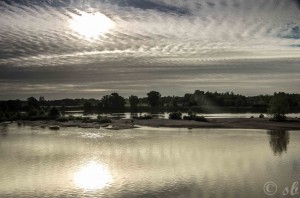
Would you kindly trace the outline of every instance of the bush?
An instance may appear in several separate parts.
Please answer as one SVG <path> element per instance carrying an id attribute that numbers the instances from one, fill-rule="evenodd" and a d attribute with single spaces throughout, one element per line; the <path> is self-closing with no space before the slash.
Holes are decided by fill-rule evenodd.
<path id="1" fill-rule="evenodd" d="M 281 115 L 277 114 L 278 115 L 274 115 L 271 119 L 273 121 L 282 122 L 286 121 L 287 117 L 285 115 Z"/>
<path id="2" fill-rule="evenodd" d="M 189 109 L 187 113 L 188 113 L 188 116 L 193 117 L 191 116 L 196 116 L 194 112 L 190 109 Z"/>
<path id="3" fill-rule="evenodd" d="M 31 121 L 37 121 L 42 120 L 46 120 L 49 118 L 46 116 L 33 116 L 28 119 Z"/>
<path id="4" fill-rule="evenodd" d="M 265 117 L 264 114 L 260 114 L 259 117 L 260 118 L 264 118 Z"/>
<path id="5" fill-rule="evenodd" d="M 192 120 L 200 122 L 208 122 L 208 120 L 203 116 L 190 115 L 188 116 L 184 116 L 183 119 L 186 120 Z"/>
<path id="6" fill-rule="evenodd" d="M 18 113 L 13 114 L 10 119 L 13 120 L 21 120 L 23 117 L 21 113 L 20 112 L 16 112 Z"/>
<path id="7" fill-rule="evenodd" d="M 208 122 L 208 120 L 203 116 L 195 116 L 195 119 L 193 120 L 200 122 Z"/>
<path id="8" fill-rule="evenodd" d="M 4 114 L 6 113 L 0 112 L 0 122 L 7 121 L 8 119 L 6 115 Z"/>
<path id="9" fill-rule="evenodd" d="M 70 120 L 66 117 L 59 117 L 61 118 L 57 118 L 56 121 L 61 122 L 68 122 Z"/>
<path id="10" fill-rule="evenodd" d="M 194 120 L 195 118 L 195 116 L 183 116 L 183 119 L 186 120 Z"/>
<path id="11" fill-rule="evenodd" d="M 76 120 L 76 117 L 71 115 L 67 118 L 71 121 L 72 121 Z"/>
<path id="12" fill-rule="evenodd" d="M 91 123 L 92 122 L 90 118 L 88 117 L 83 117 L 82 120 L 82 122 L 87 123 Z"/>
<path id="13" fill-rule="evenodd" d="M 133 116 L 133 119 L 138 119 L 143 120 L 150 119 L 154 118 L 151 116 L 153 115 L 147 114 L 143 115 L 138 117 L 139 116 Z"/>
<path id="14" fill-rule="evenodd" d="M 269 105 L 269 109 L 268 110 L 269 114 L 271 114 L 272 118 L 271 120 L 276 121 L 285 121 L 286 119 L 286 118 L 285 114 L 288 113 L 289 107 L 289 103 L 287 95 L 283 92 L 278 92 L 280 93 L 274 93 L 274 95 L 271 100 Z"/>
<path id="15" fill-rule="evenodd" d="M 33 107 L 31 107 L 27 113 L 27 114 L 29 117 L 38 116 L 39 114 L 39 110 Z"/>
<path id="16" fill-rule="evenodd" d="M 74 121 L 75 120 L 81 121 L 84 120 L 84 117 L 80 116 L 76 117 L 74 117 Z"/>
<path id="17" fill-rule="evenodd" d="M 173 112 L 169 114 L 169 119 L 176 120 L 181 120 L 182 118 L 182 113 L 180 112 Z"/>
<path id="18" fill-rule="evenodd" d="M 51 118 L 58 118 L 60 115 L 60 110 L 59 112 L 58 108 L 54 107 L 51 107 L 51 108 L 48 113 L 48 116 Z"/>
<path id="19" fill-rule="evenodd" d="M 104 123 L 102 124 L 107 123 L 112 123 L 112 120 L 110 118 L 106 117 L 99 117 L 98 115 L 97 120 L 98 123 Z"/>
<path id="20" fill-rule="evenodd" d="M 42 109 L 39 111 L 39 115 L 42 116 L 46 116 L 46 113 L 44 109 Z"/>

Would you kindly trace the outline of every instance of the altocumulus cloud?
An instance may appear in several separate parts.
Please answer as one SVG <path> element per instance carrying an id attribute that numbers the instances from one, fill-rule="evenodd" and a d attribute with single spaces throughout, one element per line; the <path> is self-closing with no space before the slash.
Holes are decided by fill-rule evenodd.
<path id="1" fill-rule="evenodd" d="M 149 89 L 156 89 L 165 94 L 180 94 L 198 89 L 216 91 L 233 91 L 250 95 L 278 91 L 299 92 L 300 78 L 299 60 L 300 56 L 300 28 L 299 0 L 147 0 L 46 0 L 5 0 L 0 2 L 0 83 L 1 98 L 27 97 L 32 94 L 53 97 L 97 97 L 115 91 L 126 95 L 131 94 L 144 95 Z M 102 13 L 112 21 L 114 26 L 105 32 L 92 38 L 86 38 L 70 27 L 74 16 L 81 16 L 95 13 Z M 104 25 L 99 22 L 95 26 Z"/>

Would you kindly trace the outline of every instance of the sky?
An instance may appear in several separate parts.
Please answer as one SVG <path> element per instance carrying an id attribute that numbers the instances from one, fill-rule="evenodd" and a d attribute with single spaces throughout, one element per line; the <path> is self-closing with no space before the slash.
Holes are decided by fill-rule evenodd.
<path id="1" fill-rule="evenodd" d="M 159 91 L 163 95 L 181 95 L 199 90 L 224 92 L 228 91 L 246 95 L 271 94 L 276 91 L 283 91 L 291 93 L 300 93 L 300 0 L 1 0 L 0 5 L 0 99 L 24 99 L 30 96 L 44 96 L 48 99 L 71 98 L 100 98 L 104 95 L 117 92 L 124 96 L 134 95 L 143 96 L 151 90 Z"/>

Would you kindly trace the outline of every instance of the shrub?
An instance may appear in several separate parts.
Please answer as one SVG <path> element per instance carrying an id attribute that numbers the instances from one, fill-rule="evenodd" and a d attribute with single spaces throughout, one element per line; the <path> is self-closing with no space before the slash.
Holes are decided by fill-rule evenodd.
<path id="1" fill-rule="evenodd" d="M 23 117 L 21 113 L 19 112 L 15 113 L 14 113 L 10 119 L 13 120 L 21 120 Z M 1 116 L 0 115 L 0 117 L 1 117 Z"/>
<path id="2" fill-rule="evenodd" d="M 83 117 L 82 120 L 82 122 L 87 123 L 88 123 L 92 122 L 90 118 L 88 117 Z"/>
<path id="3" fill-rule="evenodd" d="M 139 116 L 133 116 L 133 119 L 138 119 L 142 120 L 151 119 L 153 118 L 151 114 L 147 114 L 143 115 L 138 117 Z"/>
<path id="4" fill-rule="evenodd" d="M 194 120 L 195 118 L 195 116 L 183 116 L 183 119 L 186 120 Z"/>
<path id="5" fill-rule="evenodd" d="M 39 115 L 42 116 L 46 116 L 46 113 L 44 109 L 42 109 L 39 111 Z"/>
<path id="6" fill-rule="evenodd" d="M 268 110 L 269 114 L 271 114 L 272 118 L 271 120 L 276 121 L 285 121 L 286 119 L 286 118 L 285 114 L 288 113 L 289 107 L 289 103 L 287 95 L 283 92 L 278 92 L 280 93 L 274 93 L 274 95 L 271 100 L 269 105 L 269 109 Z"/>
<path id="7" fill-rule="evenodd" d="M 190 109 L 189 108 L 188 112 L 187 112 L 190 117 L 195 116 L 195 113 Z"/>
<path id="8" fill-rule="evenodd" d="M 74 117 L 74 121 L 75 120 L 81 121 L 84 120 L 84 117 L 80 116 L 76 117 Z"/>
<path id="9" fill-rule="evenodd" d="M 195 116 L 195 119 L 193 120 L 200 122 L 208 122 L 208 120 L 203 116 Z"/>
<path id="10" fill-rule="evenodd" d="M 43 120 L 47 120 L 47 116 L 33 116 L 28 119 L 31 121 L 36 121 Z"/>
<path id="11" fill-rule="evenodd" d="M 48 116 L 51 118 L 58 118 L 60 115 L 60 110 L 59 112 L 58 108 L 54 107 L 51 107 L 48 113 Z"/>
<path id="12" fill-rule="evenodd" d="M 260 118 L 264 118 L 265 117 L 264 114 L 260 114 L 259 117 Z"/>
<path id="13" fill-rule="evenodd" d="M 29 117 L 38 116 L 39 112 L 39 110 L 33 107 L 31 107 L 27 113 L 27 114 Z"/>
<path id="14" fill-rule="evenodd" d="M 72 121 L 76 120 L 76 117 L 71 115 L 67 118 L 71 121 Z"/>
<path id="15" fill-rule="evenodd" d="M 281 115 L 277 114 L 278 115 L 274 115 L 271 119 L 273 121 L 281 122 L 286 121 L 287 117 L 285 115 Z"/>
<path id="16" fill-rule="evenodd" d="M 176 120 L 181 120 L 182 118 L 182 113 L 180 112 L 173 112 L 169 114 L 169 119 Z"/>
<path id="17" fill-rule="evenodd" d="M 57 118 L 56 121 L 61 122 L 68 122 L 70 120 L 66 117 L 59 117 L 61 118 Z"/>
<path id="18" fill-rule="evenodd" d="M 99 117 L 98 115 L 97 120 L 98 123 L 104 123 L 102 124 L 107 123 L 112 123 L 112 120 L 110 118 L 106 117 Z"/>

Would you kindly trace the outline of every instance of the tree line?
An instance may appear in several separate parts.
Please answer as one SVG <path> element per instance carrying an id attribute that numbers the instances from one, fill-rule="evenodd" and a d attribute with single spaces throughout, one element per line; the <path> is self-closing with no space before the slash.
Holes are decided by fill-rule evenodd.
<path id="1" fill-rule="evenodd" d="M 292 94 L 281 92 L 271 95 L 247 96 L 227 92 L 223 93 L 213 92 L 206 92 L 197 90 L 193 93 L 188 93 L 182 96 L 163 96 L 157 91 L 151 91 L 147 93 L 145 97 L 140 97 L 133 95 L 126 98 L 117 93 L 113 93 L 104 96 L 100 99 L 71 99 L 51 100 L 47 100 L 42 96 L 37 99 L 33 97 L 28 98 L 26 101 L 16 100 L 0 101 L 0 119 L 6 118 L 17 117 L 19 112 L 25 112 L 29 116 L 41 116 L 55 114 L 56 110 L 52 107 L 58 108 L 61 114 L 68 110 L 83 110 L 86 112 L 111 112 L 134 111 L 145 111 L 155 109 L 163 111 L 171 111 L 205 107 L 227 107 L 232 109 L 232 110 L 240 108 L 262 108 L 262 111 L 269 109 L 270 111 L 270 104 L 275 103 L 281 103 L 290 108 L 282 110 L 286 112 L 293 110 L 300 106 L 300 94 Z M 277 102 L 271 99 L 280 97 Z"/>

